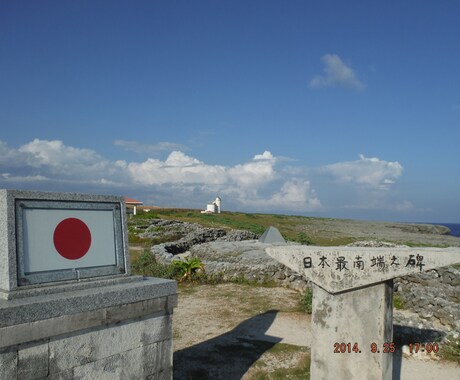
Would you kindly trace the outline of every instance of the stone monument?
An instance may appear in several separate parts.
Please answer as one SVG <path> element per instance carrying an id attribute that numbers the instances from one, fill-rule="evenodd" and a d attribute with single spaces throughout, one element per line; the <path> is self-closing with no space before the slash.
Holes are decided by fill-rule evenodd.
<path id="1" fill-rule="evenodd" d="M 147 379 L 172 379 L 172 314 L 177 302 L 177 290 L 175 281 L 130 275 L 125 206 L 122 197 L 65 193 L 0 190 L 0 379 Z"/>
<path id="2" fill-rule="evenodd" d="M 340 379 L 367 380 L 392 380 L 392 355 L 396 348 L 392 340 L 393 334 L 392 315 L 393 279 L 399 277 L 453 264 L 460 263 L 460 248 L 379 248 L 288 246 L 274 246 L 266 249 L 269 255 L 291 269 L 303 275 L 313 283 L 312 323 L 312 355 L 310 377 L 316 380 Z"/>

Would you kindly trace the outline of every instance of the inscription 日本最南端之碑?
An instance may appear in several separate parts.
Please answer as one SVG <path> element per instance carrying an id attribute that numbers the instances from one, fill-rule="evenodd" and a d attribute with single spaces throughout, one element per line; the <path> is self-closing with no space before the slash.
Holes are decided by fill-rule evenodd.
<path id="1" fill-rule="evenodd" d="M 406 275 L 417 273 L 430 269 L 449 265 L 460 262 L 460 250 L 456 248 L 384 248 L 362 247 L 321 247 L 299 246 L 285 246 L 281 247 L 270 247 L 266 249 L 268 254 L 291 269 L 296 271 L 326 290 L 333 293 L 381 282 Z"/>

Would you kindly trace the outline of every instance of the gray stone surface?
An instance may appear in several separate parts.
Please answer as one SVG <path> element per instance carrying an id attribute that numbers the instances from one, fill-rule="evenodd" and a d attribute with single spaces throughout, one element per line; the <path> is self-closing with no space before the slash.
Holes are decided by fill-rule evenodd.
<path id="1" fill-rule="evenodd" d="M 119 325 L 112 325 L 106 328 L 99 328 L 84 334 L 73 334 L 62 339 L 58 337 L 52 339 L 49 343 L 50 365 L 50 372 L 60 372 L 70 368 L 79 366 L 113 356 L 161 341 L 170 339 L 172 328 L 172 319 L 170 315 L 161 315 L 156 317 L 148 317 L 136 322 L 126 322 Z"/>
<path id="2" fill-rule="evenodd" d="M 12 349 L 0 351 L 0 379 L 15 379 L 28 380 L 41 379 L 64 380 L 87 379 L 172 379 L 172 324 L 170 315 L 160 315 L 138 320 L 131 320 L 118 325 L 110 325 L 106 328 L 101 328 L 86 330 L 76 333 L 16 346 Z"/>
<path id="3" fill-rule="evenodd" d="M 175 281 L 149 278 L 136 283 L 128 283 L 124 286 L 88 289 L 77 292 L 57 295 L 53 294 L 42 298 L 38 297 L 31 299 L 21 299 L 10 301 L 0 301 L 0 347 L 5 347 L 26 342 L 69 333 L 87 328 L 102 326 L 158 313 L 171 313 L 177 302 L 176 285 Z"/>
<path id="4" fill-rule="evenodd" d="M 301 273 L 313 282 L 312 329 L 314 345 L 312 349 L 311 378 L 318 379 L 348 378 L 361 380 L 390 380 L 392 376 L 392 356 L 391 351 L 393 313 L 393 278 L 410 274 L 420 276 L 424 271 L 460 262 L 460 252 L 458 248 L 400 248 L 388 247 L 384 248 L 364 247 L 334 247 L 278 246 L 266 248 L 269 255 L 293 270 Z M 445 308 L 435 311 L 440 319 L 454 316 L 456 308 Z M 443 275 L 446 281 L 455 281 L 455 277 L 448 272 Z M 371 352 L 371 346 L 375 342 L 376 352 Z M 356 343 L 360 352 L 353 352 Z M 421 279 L 429 283 L 430 277 Z M 422 300 L 424 294 L 418 294 Z"/>
<path id="5" fill-rule="evenodd" d="M 391 282 L 371 286 L 356 290 L 333 295 L 317 286 L 313 287 L 312 342 L 312 350 L 311 379 L 391 380 L 392 376 L 392 366 L 391 353 L 384 353 L 384 344 L 392 341 L 392 286 Z M 371 343 L 376 343 L 379 352 L 371 353 Z M 345 352 L 335 345 L 345 343 Z M 357 343 L 358 352 L 353 352 L 353 345 Z M 339 352 L 334 352 L 337 348 Z"/>
<path id="6" fill-rule="evenodd" d="M 19 251 L 21 244 L 22 235 L 16 229 L 16 213 L 15 215 L 16 204 L 22 202 L 45 201 L 54 202 L 53 205 L 59 205 L 59 202 L 81 202 L 85 204 L 89 202 L 99 202 L 100 204 L 113 203 L 119 205 L 122 228 L 120 232 L 122 235 L 119 239 L 118 249 L 123 250 L 119 255 L 119 261 L 118 266 L 122 266 L 124 275 L 129 274 L 129 256 L 126 223 L 126 215 L 124 202 L 122 197 L 116 196 L 86 194 L 42 192 L 11 190 L 0 190 L 0 298 L 8 298 L 8 293 L 20 286 L 20 278 L 18 275 L 24 276 L 22 265 L 23 259 Z M 64 278 L 62 272 L 47 272 L 43 277 L 39 274 L 31 274 L 33 281 L 58 281 Z M 93 276 L 88 271 L 82 269 L 81 276 Z M 107 268 L 98 273 L 100 275 L 107 275 Z M 119 267 L 114 272 L 118 273 Z M 96 269 L 94 275 L 98 274 Z M 21 281 L 26 281 L 23 277 Z"/>
<path id="7" fill-rule="evenodd" d="M 272 226 L 269 226 L 264 232 L 260 238 L 259 237 L 259 242 L 269 244 L 282 243 L 286 243 L 285 239 L 283 237 L 277 228 Z"/>
<path id="8" fill-rule="evenodd" d="M 48 350 L 48 343 L 31 343 L 33 344 L 23 345 L 18 352 L 18 379 L 40 379 L 45 378 L 48 374 L 49 359 Z"/>
<path id="9" fill-rule="evenodd" d="M 0 327 L 0 379 L 19 379 L 23 380 L 44 379 L 72 380 L 77 379 L 123 379 L 172 378 L 172 311 L 177 302 L 176 285 L 174 281 L 155 279 L 146 279 L 141 281 L 124 283 L 110 298 L 111 306 L 103 307 L 97 298 L 89 300 L 99 306 L 88 311 L 73 313 L 71 306 L 80 311 L 81 306 L 80 297 L 88 299 L 88 289 L 64 293 L 67 297 L 78 301 L 69 303 L 61 310 L 64 314 L 52 318 L 40 319 L 36 314 L 28 319 L 32 320 L 21 324 L 10 324 Z M 16 304 L 15 311 L 27 313 L 27 306 L 24 311 L 17 304 L 24 306 L 28 303 L 36 303 L 46 308 L 48 298 L 56 298 L 61 294 L 47 294 L 44 299 L 24 298 L 2 302 Z M 97 289 L 101 303 L 107 298 L 103 295 L 107 291 L 113 291 L 113 287 Z M 4 311 L 9 309 L 5 307 L 0 312 L 0 316 L 5 317 Z M 37 305 L 36 310 L 42 309 Z M 135 300 L 129 303 L 130 298 Z"/>
<path id="10" fill-rule="evenodd" d="M 97 310 L 104 308 L 137 302 L 155 298 L 165 297 L 176 293 L 177 285 L 175 281 L 155 278 L 145 278 L 137 276 L 137 281 L 129 281 L 115 285 L 109 283 L 110 286 L 100 286 L 74 291 L 67 291 L 55 294 L 35 295 L 32 299 L 28 298 L 21 298 L 10 300 L 0 300 L 0 329 L 4 327 L 43 320 L 78 313 Z"/>
<path id="11" fill-rule="evenodd" d="M 0 189 L 0 293 L 17 287 L 16 247 L 14 208 L 14 201 L 12 193 L 6 190 Z"/>
<path id="12" fill-rule="evenodd" d="M 172 379 L 172 361 L 169 360 L 170 355 L 164 355 L 165 351 L 172 352 L 170 347 L 164 345 L 161 342 L 148 345 L 120 353 L 113 356 L 109 357 L 80 366 L 74 368 L 74 380 L 91 380 L 95 379 L 102 380 L 130 380 L 145 379 L 149 377 L 153 379 L 161 378 L 162 373 L 170 375 L 164 378 Z"/>
<path id="13" fill-rule="evenodd" d="M 460 248 L 389 248 L 355 247 L 322 247 L 300 246 L 276 246 L 267 248 L 267 253 L 275 259 L 298 273 L 302 274 L 314 283 L 331 293 L 335 293 L 359 287 L 378 283 L 387 280 L 411 274 L 416 274 L 426 270 L 460 263 Z"/>
<path id="14" fill-rule="evenodd" d="M 18 355 L 17 351 L 14 347 L 10 347 L 6 349 L 0 349 L 0 379 L 17 379 L 17 365 Z"/>
<path id="15" fill-rule="evenodd" d="M 395 279 L 395 294 L 402 300 L 404 307 L 418 314 L 420 323 L 427 325 L 439 324 L 436 328 L 447 332 L 453 330 L 460 332 L 460 271 L 450 267 L 448 268 L 439 268 L 422 273 Z"/>

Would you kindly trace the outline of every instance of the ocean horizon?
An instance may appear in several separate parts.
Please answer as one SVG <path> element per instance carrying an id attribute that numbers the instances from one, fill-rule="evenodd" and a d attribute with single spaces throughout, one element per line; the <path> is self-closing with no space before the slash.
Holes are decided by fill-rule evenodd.
<path id="1" fill-rule="evenodd" d="M 429 224 L 440 225 L 448 227 L 451 231 L 451 236 L 460 237 L 460 223 L 427 223 Z"/>

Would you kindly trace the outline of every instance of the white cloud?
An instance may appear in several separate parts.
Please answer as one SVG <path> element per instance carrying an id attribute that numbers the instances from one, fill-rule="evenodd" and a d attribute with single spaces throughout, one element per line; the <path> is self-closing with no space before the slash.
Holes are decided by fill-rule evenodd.
<path id="1" fill-rule="evenodd" d="M 277 175 L 274 167 L 277 161 L 275 157 L 270 152 L 266 151 L 263 154 L 255 155 L 252 161 L 237 165 L 228 169 L 228 175 L 231 180 L 242 188 L 245 192 L 255 190 L 263 184 L 268 183 L 276 179 Z"/>
<path id="2" fill-rule="evenodd" d="M 192 157 L 188 156 L 181 152 L 175 151 L 169 155 L 165 161 L 157 159 L 150 158 L 141 163 L 132 162 L 127 165 L 128 173 L 135 183 L 146 185 L 178 184 L 202 184 L 215 185 L 227 183 L 226 167 L 215 165 L 209 165 Z"/>
<path id="3" fill-rule="evenodd" d="M 279 160 L 269 150 L 257 155 L 248 161 L 233 166 L 211 165 L 180 151 L 172 151 L 165 160 L 150 158 L 142 162 L 128 162 L 124 160 L 110 161 L 93 150 L 68 146 L 58 140 L 51 141 L 36 139 L 16 149 L 8 147 L 6 143 L 0 141 L 0 188 L 4 183 L 10 187 L 14 185 L 41 188 L 45 190 L 99 192 L 126 191 L 145 194 L 148 198 L 159 199 L 171 206 L 179 204 L 185 207 L 204 207 L 204 202 L 217 194 L 226 194 L 226 204 L 249 211 L 266 210 L 279 210 L 306 211 L 321 208 L 321 202 L 306 178 L 293 178 L 288 169 L 277 167 Z M 199 199 L 199 206 L 195 203 Z"/>
<path id="4" fill-rule="evenodd" d="M 395 199 L 389 190 L 402 174 L 404 168 L 397 162 L 384 161 L 378 158 L 360 155 L 358 160 L 334 163 L 315 170 L 283 164 L 284 160 L 268 151 L 254 155 L 250 160 L 233 165 L 209 164 L 181 151 L 172 151 L 165 159 L 149 158 L 143 161 L 109 160 L 93 150 L 69 146 L 58 140 L 51 141 L 35 139 L 15 149 L 0 140 L 0 187 L 66 191 L 110 193 L 120 193 L 137 197 L 147 202 L 167 206 L 194 207 L 204 207 L 206 202 L 218 195 L 223 196 L 225 206 L 229 209 L 249 211 L 298 212 L 321 211 L 330 208 L 337 196 L 323 204 L 311 183 L 313 177 L 316 185 L 328 186 L 323 175 L 332 175 L 337 184 L 333 191 L 342 195 L 336 207 L 357 207 L 363 209 L 376 209 L 384 207 L 399 212 L 407 212 L 414 208 L 410 201 Z M 321 186 L 321 193 L 327 200 L 328 189 Z"/>
<path id="5" fill-rule="evenodd" d="M 324 74 L 314 76 L 308 85 L 313 88 L 326 87 L 338 85 L 362 90 L 367 86 L 359 80 L 352 68 L 345 64 L 338 55 L 332 54 L 325 54 L 322 58 L 324 65 Z"/>
<path id="6" fill-rule="evenodd" d="M 263 210 L 268 210 L 282 208 L 289 211 L 304 212 L 317 210 L 321 208 L 321 202 L 313 189 L 311 189 L 310 182 L 309 180 L 292 179 L 284 183 L 279 191 L 267 198 L 261 198 L 249 200 L 241 199 L 241 203 L 246 204 L 254 203 Z"/>
<path id="7" fill-rule="evenodd" d="M 270 160 L 268 161 L 274 160 L 274 157 L 271 152 L 267 151 L 264 151 L 264 153 L 259 155 L 255 155 L 254 158 L 255 162 L 257 160 Z"/>
<path id="8" fill-rule="evenodd" d="M 351 183 L 366 187 L 366 188 L 382 190 L 388 190 L 393 183 L 402 175 L 403 169 L 402 165 L 398 162 L 388 162 L 375 157 L 371 158 L 367 158 L 363 155 L 359 155 L 360 159 L 355 161 L 341 162 L 325 166 L 323 170 L 331 174 L 341 182 L 347 183 Z"/>

